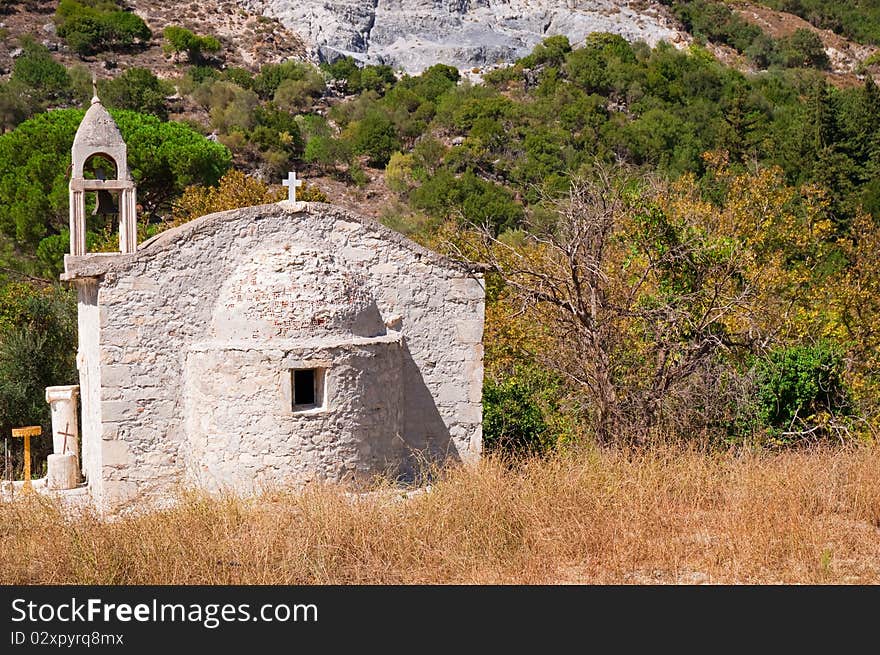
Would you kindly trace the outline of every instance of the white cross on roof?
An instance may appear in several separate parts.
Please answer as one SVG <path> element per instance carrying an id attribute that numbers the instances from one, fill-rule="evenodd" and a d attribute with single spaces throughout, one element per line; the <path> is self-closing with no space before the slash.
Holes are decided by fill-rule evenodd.
<path id="1" fill-rule="evenodd" d="M 289 172 L 287 178 L 282 181 L 283 186 L 289 187 L 289 200 L 292 202 L 296 202 L 296 188 L 302 186 L 303 182 L 301 179 L 297 179 L 296 172 Z"/>

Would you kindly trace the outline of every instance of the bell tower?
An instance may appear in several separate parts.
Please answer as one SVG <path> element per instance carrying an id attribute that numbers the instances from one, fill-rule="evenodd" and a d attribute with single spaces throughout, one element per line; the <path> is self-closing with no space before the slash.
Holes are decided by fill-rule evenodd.
<path id="1" fill-rule="evenodd" d="M 137 248 L 136 215 L 136 188 L 130 176 L 127 163 L 127 147 L 115 122 L 101 103 L 96 88 L 91 103 L 76 133 L 72 148 L 72 172 L 69 187 L 70 231 L 70 256 L 81 256 L 86 254 L 85 192 L 95 192 L 99 195 L 96 211 L 106 211 L 112 202 L 111 193 L 119 194 L 119 249 L 121 253 L 133 253 Z M 115 179 L 110 176 L 96 175 L 96 179 L 87 179 L 85 175 L 86 165 L 97 156 L 115 165 Z"/>

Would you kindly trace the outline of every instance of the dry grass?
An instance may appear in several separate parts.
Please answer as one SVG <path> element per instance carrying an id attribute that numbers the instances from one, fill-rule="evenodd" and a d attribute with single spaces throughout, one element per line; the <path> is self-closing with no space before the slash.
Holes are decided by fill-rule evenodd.
<path id="1" fill-rule="evenodd" d="M 709 454 L 667 446 L 643 452 L 588 452 L 532 461 L 515 470 L 489 459 L 473 471 L 458 468 L 443 473 L 430 492 L 405 499 L 391 490 L 355 499 L 338 489 L 314 488 L 300 494 L 272 494 L 248 501 L 186 495 L 175 508 L 106 522 L 92 515 L 65 516 L 55 504 L 32 500 L 0 504 L 0 583 L 127 583 L 288 584 L 365 583 L 696 583 L 880 583 L 880 447 L 752 455 Z"/>

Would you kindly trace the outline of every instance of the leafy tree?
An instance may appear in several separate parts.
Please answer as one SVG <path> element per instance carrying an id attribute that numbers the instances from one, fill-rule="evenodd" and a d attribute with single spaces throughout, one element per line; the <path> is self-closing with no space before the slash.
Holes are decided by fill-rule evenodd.
<path id="1" fill-rule="evenodd" d="M 280 81 L 274 93 L 274 104 L 290 112 L 300 112 L 306 110 L 319 97 L 325 92 L 325 85 L 317 70 L 309 67 L 302 78 L 298 79 L 286 78 Z"/>
<path id="2" fill-rule="evenodd" d="M 280 109 L 270 102 L 266 106 L 255 107 L 254 116 L 257 125 L 248 133 L 248 140 L 251 144 L 256 145 L 263 155 L 268 167 L 268 174 L 275 176 L 288 170 L 294 158 L 299 157 L 303 152 L 304 145 L 298 122 L 293 115 Z"/>
<path id="3" fill-rule="evenodd" d="M 330 79 L 343 83 L 346 91 L 353 94 L 371 91 L 381 95 L 397 81 L 394 71 L 389 65 L 372 65 L 360 66 L 352 57 L 348 56 L 343 58 L 339 58 L 330 63 L 325 63 L 321 65 L 322 70 L 327 74 Z"/>
<path id="4" fill-rule="evenodd" d="M 352 56 L 338 58 L 331 62 L 325 62 L 321 64 L 321 69 L 326 72 L 330 79 L 344 81 L 348 81 L 352 74 L 360 69 Z"/>
<path id="5" fill-rule="evenodd" d="M 31 252 L 42 239 L 61 232 L 67 225 L 68 180 L 67 175 L 73 138 L 84 111 L 69 109 L 41 114 L 23 123 L 10 133 L 0 136 L 0 195 L 8 200 L 0 206 L 0 233 Z M 148 220 L 167 209 L 171 200 L 192 183 L 215 183 L 230 164 L 231 156 L 226 148 L 205 138 L 184 124 L 173 122 L 162 122 L 158 118 L 125 110 L 112 110 L 114 117 L 128 146 L 129 167 L 138 186 L 138 199 Z"/>
<path id="6" fill-rule="evenodd" d="M 547 369 L 578 385 L 584 395 L 598 440 L 637 439 L 669 414 L 681 418 L 680 402 L 690 414 L 694 399 L 685 401 L 696 378 L 719 352 L 734 341 L 734 322 L 727 323 L 749 291 L 741 279 L 740 256 L 735 243 L 693 228 L 644 195 L 644 190 L 610 176 L 604 167 L 598 167 L 593 179 L 574 181 L 570 198 L 555 205 L 557 213 L 554 227 L 524 235 L 522 245 L 514 246 L 485 232 L 486 241 L 477 256 L 501 271 L 515 305 L 550 332 L 552 341 L 539 356 Z"/>
<path id="7" fill-rule="evenodd" d="M 99 94 L 105 106 L 123 109 L 129 109 L 145 114 L 152 114 L 163 120 L 167 120 L 168 115 L 166 98 L 173 93 L 173 88 L 170 84 L 159 79 L 150 71 L 144 68 L 134 67 L 125 71 L 115 79 L 99 82 Z"/>
<path id="8" fill-rule="evenodd" d="M 414 77 L 404 77 L 396 87 L 411 91 L 418 100 L 413 108 L 417 108 L 424 101 L 435 103 L 440 96 L 456 86 L 460 79 L 460 73 L 456 68 L 442 64 L 436 64 L 423 71 L 421 75 Z"/>
<path id="9" fill-rule="evenodd" d="M 568 38 L 563 35 L 555 35 L 545 39 L 540 43 L 536 45 L 531 54 L 524 58 L 518 62 L 524 67 L 529 68 L 541 65 L 547 65 L 558 67 L 564 62 L 566 57 L 572 50 L 572 48 Z"/>
<path id="10" fill-rule="evenodd" d="M 635 62 L 635 54 L 629 43 L 620 36 L 603 33 L 593 33 L 587 37 L 584 47 L 574 50 L 566 57 L 565 68 L 568 78 L 579 85 L 588 93 L 607 93 L 610 89 L 609 67 L 622 64 Z"/>
<path id="11" fill-rule="evenodd" d="M 355 71 L 348 77 L 348 87 L 350 91 L 357 93 L 365 91 L 373 91 L 381 94 L 396 81 L 396 77 L 392 68 L 386 65 L 369 65 Z"/>
<path id="12" fill-rule="evenodd" d="M 401 144 L 393 122 L 381 111 L 373 110 L 362 119 L 352 124 L 348 129 L 349 138 L 355 153 L 367 155 L 370 166 L 384 167 L 393 153 L 399 149 Z"/>
<path id="13" fill-rule="evenodd" d="M 340 163 L 349 161 L 351 154 L 351 150 L 347 142 L 332 137 L 328 135 L 318 135 L 310 138 L 305 147 L 303 157 L 306 162 L 317 165 L 323 170 L 335 169 L 336 165 Z"/>
<path id="14" fill-rule="evenodd" d="M 164 47 L 166 52 L 177 53 L 185 53 L 189 62 L 196 63 L 203 61 L 206 53 L 215 53 L 221 51 L 221 43 L 217 38 L 209 35 L 203 36 L 197 35 L 185 28 L 171 24 L 163 30 L 163 36 L 166 42 Z"/>
<path id="15" fill-rule="evenodd" d="M 255 110 L 259 104 L 259 99 L 254 91 L 242 88 L 231 82 L 218 80 L 205 82 L 192 95 L 209 113 L 211 126 L 220 133 L 228 134 L 236 130 L 243 133 L 253 128 L 256 122 Z"/>
<path id="16" fill-rule="evenodd" d="M 28 87 L 38 93 L 40 98 L 52 98 L 70 90 L 71 80 L 65 67 L 61 64 L 55 61 L 50 52 L 45 46 L 38 44 L 30 38 L 25 38 L 22 43 L 23 53 L 15 60 L 11 80 Z"/>
<path id="17" fill-rule="evenodd" d="M 255 205 L 277 202 L 287 196 L 283 188 L 271 188 L 263 181 L 236 170 L 230 170 L 218 182 L 216 186 L 193 185 L 186 188 L 174 207 L 173 218 L 168 227 L 173 227 L 207 214 L 222 211 Z"/>
<path id="18" fill-rule="evenodd" d="M 267 64 L 262 67 L 259 74 L 253 79 L 253 90 L 262 98 L 268 100 L 273 98 L 278 91 L 283 82 L 287 81 L 300 83 L 296 85 L 290 85 L 284 93 L 292 98 L 297 94 L 303 97 L 318 97 L 323 93 L 324 83 L 319 71 L 313 66 L 306 63 L 294 61 L 289 61 L 279 64 Z"/>
<path id="19" fill-rule="evenodd" d="M 510 192 L 500 185 L 481 179 L 469 170 L 457 178 L 449 169 L 442 169 L 420 186 L 411 192 L 410 199 L 414 208 L 442 218 L 457 218 L 465 225 L 484 227 L 492 233 L 496 235 L 519 226 L 523 218 L 522 207 L 515 202 Z"/>
<path id="20" fill-rule="evenodd" d="M 287 189 L 280 186 L 271 187 L 261 180 L 237 170 L 230 170 L 219 181 L 216 186 L 193 185 L 186 188 L 174 207 L 172 222 L 167 223 L 168 227 L 177 226 L 206 214 L 262 204 L 274 203 L 287 198 Z M 328 198 L 318 189 L 305 183 L 297 192 L 297 197 L 305 201 L 326 202 Z"/>
<path id="21" fill-rule="evenodd" d="M 779 52 L 779 45 L 775 40 L 765 34 L 761 34 L 753 40 L 749 46 L 745 48 L 744 53 L 752 64 L 761 69 L 765 69 L 776 63 L 781 63 L 781 56 Z"/>
<path id="22" fill-rule="evenodd" d="M 12 428 L 24 425 L 42 425 L 44 435 L 52 435 L 49 407 L 45 401 L 45 387 L 71 383 L 77 379 L 75 362 L 76 322 L 75 295 L 71 291 L 52 286 L 41 288 L 21 283 L 8 283 L 0 287 L 0 386 L 0 427 L 6 435 Z M 32 440 L 32 460 L 39 465 L 52 450 L 51 438 Z M 21 462 L 21 444 L 12 443 L 16 464 Z"/>
<path id="23" fill-rule="evenodd" d="M 152 36 L 152 32 L 143 20 L 135 14 L 121 10 L 115 1 L 111 0 L 61 0 L 56 11 L 55 19 L 59 36 L 65 39 L 72 50 L 82 56 L 107 50 L 117 51 L 130 49 L 148 42 Z"/>
<path id="24" fill-rule="evenodd" d="M 814 31 L 804 28 L 799 28 L 789 37 L 783 39 L 780 45 L 781 55 L 786 66 L 793 67 L 810 67 L 820 69 L 825 69 L 829 67 L 830 61 L 825 51 L 823 42 Z"/>

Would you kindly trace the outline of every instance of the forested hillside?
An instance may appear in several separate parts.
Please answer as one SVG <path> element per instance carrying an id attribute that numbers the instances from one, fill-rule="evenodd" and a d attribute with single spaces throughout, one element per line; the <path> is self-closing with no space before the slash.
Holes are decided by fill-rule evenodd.
<path id="1" fill-rule="evenodd" d="M 822 0 L 762 0 L 761 4 L 777 10 L 797 15 L 819 28 L 828 29 L 859 42 L 880 45 L 880 3 L 875 0 L 857 0 L 845 2 L 826 2 Z"/>
<path id="2" fill-rule="evenodd" d="M 171 75 L 135 65 L 99 77 L 98 93 L 120 124 L 139 191 L 142 238 L 207 212 L 277 199 L 280 175 L 294 168 L 309 180 L 305 198 L 345 203 L 436 249 L 489 263 L 484 436 L 488 446 L 517 452 L 553 449 L 578 440 L 643 441 L 664 433 L 711 442 L 783 446 L 821 439 L 843 441 L 873 437 L 880 422 L 880 95 L 869 58 L 847 76 L 833 74 L 822 40 L 807 28 L 774 39 L 725 4 L 703 0 L 671 0 L 668 4 L 697 41 L 692 47 L 649 46 L 598 32 L 576 48 L 564 37 L 550 37 L 519 62 L 486 73 L 475 83 L 441 61 L 417 76 L 399 75 L 388 66 L 360 67 L 350 58 L 316 66 L 300 60 L 246 67 L 225 61 L 226 46 L 211 35 L 170 24 L 160 34 L 113 0 L 62 1 L 54 18 L 63 47 L 82 54 L 82 62 L 66 66 L 41 40 L 7 34 L 21 49 L 0 89 L 0 258 L 8 301 L 0 318 L 0 425 L 4 430 L 45 409 L 32 399 L 47 384 L 73 376 L 69 293 L 55 285 L 67 243 L 67 170 L 73 133 L 92 92 L 90 77 L 101 54 L 163 48 Z M 876 42 L 871 2 L 859 26 L 851 16 L 864 3 L 848 2 L 817 17 L 808 1 L 776 6 L 865 43 Z M 98 215 L 90 226 L 90 248 L 113 250 L 114 226 Z M 746 68 L 725 64 L 712 53 L 720 43 L 750 61 Z"/>

